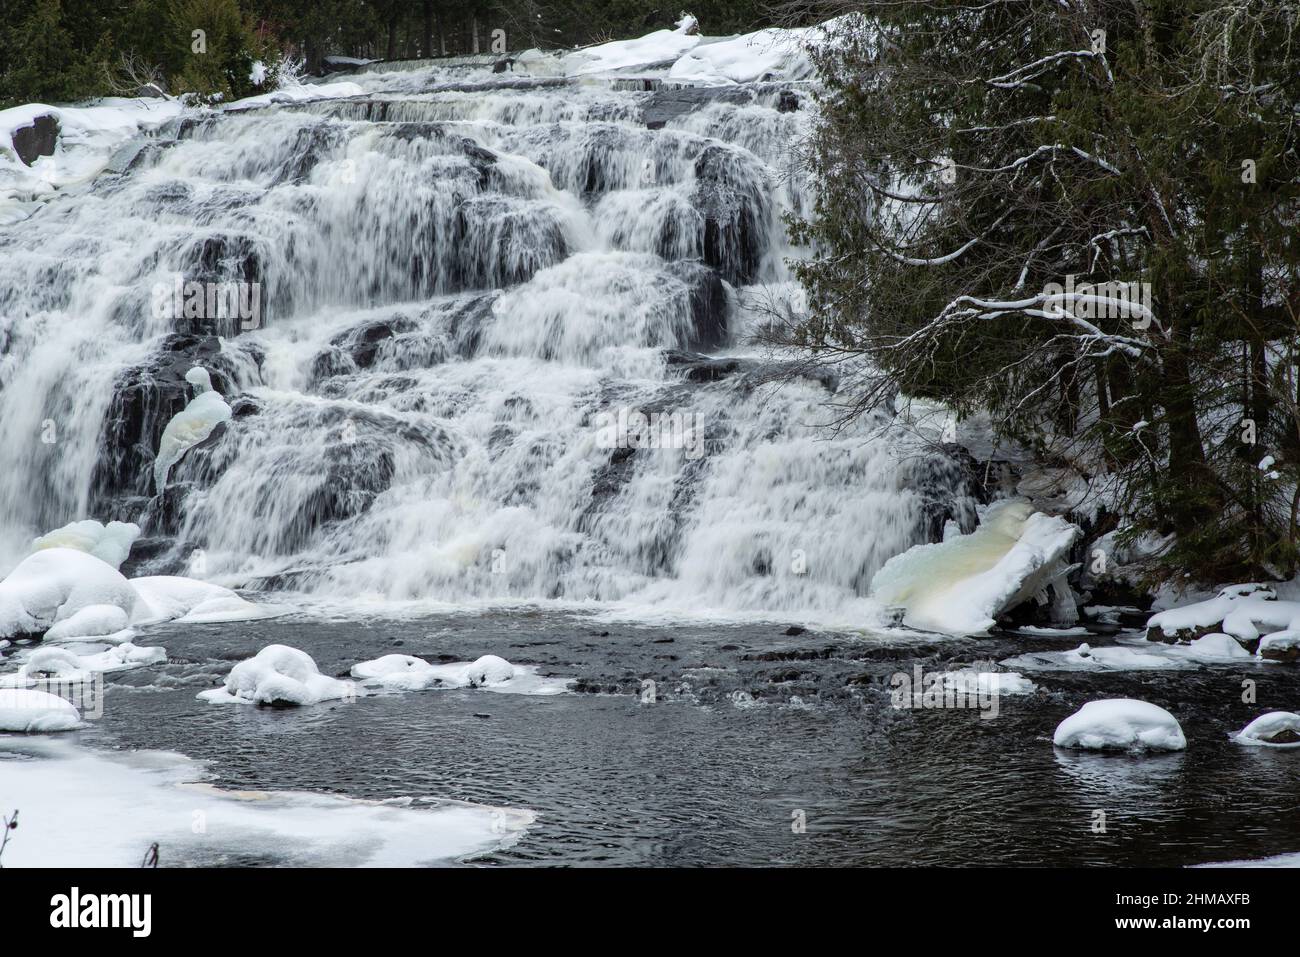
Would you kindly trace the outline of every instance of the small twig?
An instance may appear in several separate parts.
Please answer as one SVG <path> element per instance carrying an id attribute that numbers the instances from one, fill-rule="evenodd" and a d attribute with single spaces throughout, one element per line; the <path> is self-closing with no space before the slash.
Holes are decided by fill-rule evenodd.
<path id="1" fill-rule="evenodd" d="M 16 808 L 12 814 L 3 818 L 3 834 L 0 838 L 0 858 L 2 858 L 4 850 L 10 836 L 10 831 L 15 830 L 18 825 L 18 811 Z M 4 867 L 1 861 L 0 863 L 0 868 Z"/>
<path id="2" fill-rule="evenodd" d="M 142 861 L 141 868 L 157 868 L 159 859 L 159 843 L 153 842 L 146 852 Z"/>

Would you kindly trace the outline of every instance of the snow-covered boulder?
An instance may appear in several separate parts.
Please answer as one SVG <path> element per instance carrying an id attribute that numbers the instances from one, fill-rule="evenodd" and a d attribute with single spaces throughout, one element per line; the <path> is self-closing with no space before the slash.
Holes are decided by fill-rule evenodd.
<path id="1" fill-rule="evenodd" d="M 1066 748 L 1136 750 L 1181 750 L 1186 748 L 1186 740 L 1178 721 L 1167 710 L 1150 703 L 1133 699 L 1108 699 L 1089 702 L 1058 725 L 1053 738 L 1054 745 Z"/>
<path id="2" fill-rule="evenodd" d="M 147 576 L 130 580 L 139 597 L 140 603 L 133 624 L 150 624 L 165 621 L 176 620 L 186 623 L 206 623 L 240 621 L 267 617 L 268 612 L 264 607 L 247 601 L 228 588 L 208 582 L 177 576 Z"/>
<path id="3" fill-rule="evenodd" d="M 49 679 L 71 682 L 89 681 L 97 674 L 122 671 L 166 661 L 166 649 L 159 647 L 140 647 L 127 642 L 103 651 L 78 654 L 66 647 L 42 646 L 34 650 L 23 661 L 17 672 L 0 676 L 0 687 L 29 687 L 39 681 Z"/>
<path id="4" fill-rule="evenodd" d="M 1069 589 L 1063 581 L 1069 549 L 1080 534 L 1080 528 L 1059 518 L 1037 513 L 1026 503 L 1009 502 L 991 506 L 979 527 L 969 535 L 956 535 L 940 543 L 916 546 L 886 562 L 872 581 L 871 597 L 885 605 L 906 607 L 905 623 L 913 627 L 955 634 L 984 634 L 996 624 L 997 617 L 1034 597 L 1044 597 L 1048 587 Z"/>
<path id="5" fill-rule="evenodd" d="M 567 689 L 569 683 L 567 679 L 544 678 L 537 675 L 535 668 L 514 665 L 499 656 L 485 655 L 472 662 L 458 662 L 436 665 L 411 655 L 391 654 L 377 659 L 357 663 L 351 670 L 352 676 L 378 688 L 389 691 L 416 691 L 443 688 L 470 688 L 538 695 L 558 694 Z"/>
<path id="6" fill-rule="evenodd" d="M 273 643 L 263 648 L 252 658 L 236 664 L 224 681 L 224 686 L 199 693 L 199 699 L 215 703 L 243 703 L 274 707 L 288 707 L 315 704 L 323 701 L 355 697 L 356 684 L 322 675 L 310 655 L 298 649 Z"/>
<path id="7" fill-rule="evenodd" d="M 33 543 L 33 552 L 56 547 L 74 548 L 91 554 L 118 569 L 128 556 L 132 545 L 141 532 L 140 525 L 115 521 L 104 524 L 92 519 L 70 523 L 35 539 Z"/>
<path id="8" fill-rule="evenodd" d="M 232 414 L 230 406 L 221 395 L 213 390 L 208 372 L 200 366 L 195 366 L 186 373 L 185 379 L 197 388 L 197 394 L 182 411 L 173 416 L 163 431 L 154 465 L 155 491 L 160 494 L 165 487 L 171 469 L 189 449 L 207 439 L 218 425 L 229 420 Z"/>
<path id="9" fill-rule="evenodd" d="M 31 733 L 73 730 L 81 724 L 81 716 L 76 707 L 59 696 L 35 689 L 19 688 L 0 688 L 0 731 Z"/>
<path id="10" fill-rule="evenodd" d="M 54 547 L 38 551 L 24 559 L 0 584 L 0 636 L 39 634 L 93 606 L 114 606 L 129 617 L 137 607 L 138 595 L 131 585 L 113 566 L 90 554 L 73 548 Z"/>
<path id="11" fill-rule="evenodd" d="M 129 627 L 129 614 L 118 605 L 96 604 L 86 606 L 50 628 L 44 635 L 45 641 L 83 641 L 92 640 L 115 644 L 128 640 L 134 633 Z"/>
<path id="12" fill-rule="evenodd" d="M 1300 656 L 1300 629 L 1290 628 L 1268 634 L 1261 638 L 1257 650 L 1258 656 L 1262 659 L 1287 662 L 1295 662 Z"/>
<path id="13" fill-rule="evenodd" d="M 1190 641 L 1209 633 L 1227 633 L 1252 651 L 1263 634 L 1284 630 L 1300 629 L 1300 601 L 1278 601 L 1276 592 L 1265 586 L 1254 583 L 1225 587 L 1212 599 L 1170 608 L 1153 615 L 1148 621 L 1147 636 L 1149 640 L 1174 643 Z"/>
<path id="14" fill-rule="evenodd" d="M 1231 737 L 1239 744 L 1250 746 L 1263 746 L 1289 748 L 1300 747 L 1300 714 L 1290 712 L 1277 711 L 1267 713 L 1254 720 Z"/>

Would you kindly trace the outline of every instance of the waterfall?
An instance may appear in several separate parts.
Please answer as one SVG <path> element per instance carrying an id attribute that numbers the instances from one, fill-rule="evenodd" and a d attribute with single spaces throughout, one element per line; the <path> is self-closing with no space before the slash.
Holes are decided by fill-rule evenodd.
<path id="1" fill-rule="evenodd" d="M 830 431 L 837 383 L 825 376 L 780 376 L 784 358 L 754 344 L 774 301 L 802 307 L 782 216 L 810 209 L 810 190 L 792 159 L 814 106 L 804 83 L 759 82 L 692 92 L 652 81 L 503 77 L 474 59 L 358 73 L 363 96 L 188 113 L 152 134 L 125 171 L 105 174 L 0 235 L 0 566 L 11 567 L 36 535 L 82 517 L 139 521 L 145 531 L 133 559 L 143 571 L 179 571 L 247 589 L 295 591 L 333 600 L 610 602 L 680 614 L 764 615 L 871 625 L 880 615 L 865 597 L 872 576 L 892 555 L 937 536 L 949 517 L 969 528 L 974 515 L 960 469 L 940 451 L 911 442 L 884 409 Z M 176 464 L 162 494 L 151 486 L 152 457 L 166 422 L 191 396 L 182 376 L 194 364 L 207 368 L 234 415 Z M 255 286 L 261 309 L 256 323 L 157 308 L 160 292 L 190 282 Z"/>

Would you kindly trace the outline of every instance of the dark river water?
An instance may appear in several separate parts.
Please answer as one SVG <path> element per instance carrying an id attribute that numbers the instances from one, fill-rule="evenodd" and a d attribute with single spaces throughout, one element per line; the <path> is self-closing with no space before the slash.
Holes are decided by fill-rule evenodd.
<path id="1" fill-rule="evenodd" d="M 925 640 L 786 632 L 785 625 L 643 627 L 550 612 L 515 611 L 403 621 L 274 620 L 220 625 L 161 626 L 144 632 L 137 643 L 165 645 L 170 663 L 110 677 L 103 718 L 77 737 L 90 747 L 175 750 L 208 763 L 219 786 L 245 789 L 309 789 L 366 798 L 428 796 L 535 810 L 539 818 L 514 847 L 471 862 L 477 865 L 1181 865 L 1300 852 L 1300 752 L 1239 747 L 1226 737 L 1263 711 L 1300 706 L 1300 681 L 1294 669 L 1250 663 L 1190 671 L 1032 674 L 1037 693 L 1000 698 L 998 716 L 986 721 L 974 710 L 900 710 L 890 704 L 889 679 L 895 673 L 1078 644 L 1078 639 Z M 460 690 L 383 695 L 290 710 L 204 704 L 194 695 L 272 640 L 305 649 L 326 674 L 343 674 L 354 662 L 394 652 L 455 661 L 492 653 L 577 681 L 575 693 L 547 697 Z M 1166 707 L 1179 718 L 1190 744 L 1184 753 L 1140 756 L 1063 752 L 1050 743 L 1055 725 L 1088 699 L 1135 696 Z M 1258 705 L 1240 700 L 1245 678 L 1257 682 Z M 1095 832 L 1096 811 L 1105 812 L 1105 833 Z"/>

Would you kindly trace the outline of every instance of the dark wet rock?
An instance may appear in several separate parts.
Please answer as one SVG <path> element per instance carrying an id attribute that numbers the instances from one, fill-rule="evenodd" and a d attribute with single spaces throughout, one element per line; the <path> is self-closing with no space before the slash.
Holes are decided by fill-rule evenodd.
<path id="1" fill-rule="evenodd" d="M 665 354 L 665 359 L 669 367 L 677 368 L 683 371 L 687 381 L 701 383 L 721 381 L 745 367 L 745 360 L 737 358 L 716 358 L 696 353 L 691 353 L 678 350 L 667 350 Z"/>
<path id="2" fill-rule="evenodd" d="M 800 99 L 798 94 L 791 90 L 783 90 L 779 95 L 776 108 L 778 112 L 785 113 L 795 112 L 800 109 L 801 105 Z"/>
<path id="3" fill-rule="evenodd" d="M 163 99 L 167 97 L 165 85 L 162 80 L 154 82 L 147 83 L 138 87 L 135 93 L 135 97 L 150 99 Z"/>
<path id="4" fill-rule="evenodd" d="M 682 261 L 669 264 L 667 268 L 670 273 L 687 284 L 690 290 L 690 301 L 693 335 L 687 347 L 693 350 L 704 351 L 724 346 L 728 339 L 732 301 L 725 284 L 714 269 L 696 261 Z"/>
<path id="5" fill-rule="evenodd" d="M 744 103 L 750 99 L 749 92 L 740 88 L 720 87 L 660 87 L 642 106 L 642 115 L 646 127 L 653 130 L 663 128 L 666 124 L 715 102 Z"/>
<path id="6" fill-rule="evenodd" d="M 129 495 L 153 496 L 152 466 L 162 433 L 170 419 L 184 408 L 195 394 L 194 387 L 183 378 L 191 367 L 199 365 L 207 369 L 217 391 L 229 395 L 233 388 L 232 369 L 215 336 L 173 335 L 166 337 L 147 360 L 120 373 L 114 383 L 113 393 L 101 432 L 101 450 L 93 482 L 96 497 L 101 499 Z"/>
<path id="7" fill-rule="evenodd" d="M 782 633 L 787 636 L 797 636 L 805 633 L 806 629 L 799 626 L 791 626 Z"/>
<path id="8" fill-rule="evenodd" d="M 508 71 L 512 71 L 515 60 L 512 58 L 505 58 L 493 64 L 493 74 L 500 74 Z"/>
<path id="9" fill-rule="evenodd" d="M 735 285 L 748 284 L 756 280 L 766 243 L 771 199 L 763 170 L 753 157 L 741 150 L 720 144 L 711 144 L 701 152 L 695 163 L 695 185 L 691 201 L 704 219 L 703 250 L 704 262 L 718 270 L 722 278 Z"/>
<path id="10" fill-rule="evenodd" d="M 39 157 L 53 155 L 60 133 L 60 128 L 57 118 L 51 114 L 43 114 L 35 117 L 31 125 L 21 127 L 13 131 L 12 138 L 13 147 L 19 158 L 25 165 L 32 166 Z"/>

